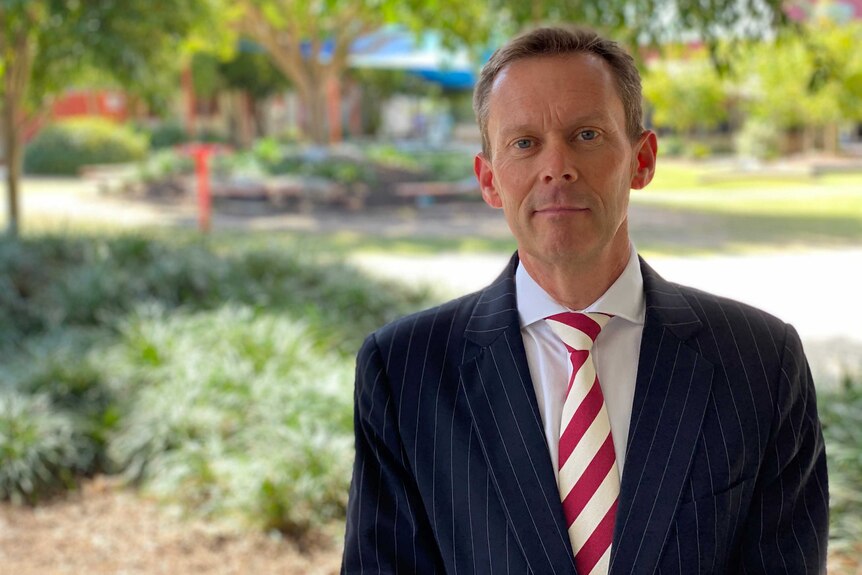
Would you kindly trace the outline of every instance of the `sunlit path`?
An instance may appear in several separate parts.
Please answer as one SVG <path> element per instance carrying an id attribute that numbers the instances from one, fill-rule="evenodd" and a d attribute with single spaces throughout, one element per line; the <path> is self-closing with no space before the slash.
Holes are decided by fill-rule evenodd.
<path id="1" fill-rule="evenodd" d="M 801 335 L 817 379 L 834 383 L 844 373 L 862 371 L 862 302 L 859 295 L 858 279 L 852 271 L 862 269 L 862 249 L 835 249 L 746 255 L 689 257 L 649 257 L 650 264 L 667 279 L 696 287 L 759 307 L 794 325 Z M 508 256 L 504 254 L 486 255 L 447 254 L 428 256 L 363 254 L 354 256 L 354 261 L 369 272 L 394 279 L 407 278 L 417 284 L 425 284 L 447 296 L 479 289 L 492 280 L 502 269 Z"/>

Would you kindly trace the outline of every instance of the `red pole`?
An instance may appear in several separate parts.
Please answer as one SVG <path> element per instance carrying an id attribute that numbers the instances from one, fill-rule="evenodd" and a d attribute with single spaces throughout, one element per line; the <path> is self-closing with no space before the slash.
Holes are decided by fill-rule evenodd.
<path id="1" fill-rule="evenodd" d="M 208 157 L 212 151 L 210 147 L 202 146 L 194 150 L 194 154 L 196 166 L 197 186 L 197 194 L 199 210 L 199 228 L 201 232 L 208 233 L 210 229 L 211 201 L 209 186 Z"/>

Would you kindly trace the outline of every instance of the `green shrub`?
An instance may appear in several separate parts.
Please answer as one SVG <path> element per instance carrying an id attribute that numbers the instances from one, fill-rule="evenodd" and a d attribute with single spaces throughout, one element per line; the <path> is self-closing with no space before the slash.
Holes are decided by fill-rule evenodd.
<path id="1" fill-rule="evenodd" d="M 753 118 L 748 118 L 735 138 L 736 152 L 743 157 L 765 160 L 776 159 L 780 154 L 780 144 L 781 132 L 777 127 L 769 123 Z"/>
<path id="2" fill-rule="evenodd" d="M 176 122 L 169 121 L 160 123 L 153 127 L 145 130 L 148 136 L 150 147 L 155 150 L 172 147 L 190 141 L 190 136 L 183 126 Z"/>
<path id="3" fill-rule="evenodd" d="M 104 454 L 108 434 L 117 421 L 116 398 L 109 379 L 110 375 L 100 366 L 99 352 L 110 339 L 101 330 L 89 328 L 81 329 L 68 328 L 51 332 L 39 337 L 30 338 L 24 343 L 15 360 L 9 364 L 8 379 L 17 390 L 33 395 L 44 395 L 50 399 L 52 407 L 70 415 L 90 443 L 91 456 L 89 463 L 81 468 L 94 472 L 108 469 Z"/>
<path id="4" fill-rule="evenodd" d="M 323 335 L 324 344 L 355 352 L 367 332 L 411 309 L 427 304 L 427 295 L 385 282 L 371 281 L 356 269 L 328 258 L 308 246 L 249 246 L 231 238 L 219 247 L 197 240 L 174 236 L 170 241 L 157 241 L 131 234 L 110 238 L 40 238 L 20 240 L 0 239 L 0 312 L 0 344 L 11 345 L 25 337 L 63 327 L 110 326 L 141 304 L 156 303 L 165 308 L 211 309 L 229 301 L 276 309 L 314 322 Z"/>
<path id="5" fill-rule="evenodd" d="M 685 153 L 686 149 L 685 143 L 681 137 L 674 135 L 663 135 L 658 138 L 658 151 L 659 155 L 667 157 L 680 157 Z"/>
<path id="6" fill-rule="evenodd" d="M 144 182 L 160 182 L 172 178 L 193 173 L 194 169 L 194 159 L 188 155 L 172 150 L 161 150 L 149 155 L 137 165 L 137 175 L 138 179 Z"/>
<path id="7" fill-rule="evenodd" d="M 435 151 L 416 152 L 415 159 L 426 178 L 435 181 L 447 181 L 452 182 L 474 177 L 472 162 L 469 154 L 465 154 L 461 151 Z"/>
<path id="8" fill-rule="evenodd" d="M 85 469 L 89 459 L 90 447 L 69 416 L 53 408 L 49 398 L 43 395 L 27 395 L 0 384 L 0 500 L 11 500 L 18 503 L 35 503 L 73 486 L 77 475 Z"/>
<path id="9" fill-rule="evenodd" d="M 701 142 L 692 142 L 686 151 L 689 158 L 697 160 L 708 159 L 712 154 L 712 149 L 708 144 Z"/>
<path id="10" fill-rule="evenodd" d="M 391 145 L 376 145 L 367 148 L 365 151 L 366 155 L 370 161 L 385 167 L 416 171 L 421 171 L 423 167 L 414 154 L 407 153 Z"/>
<path id="11" fill-rule="evenodd" d="M 818 407 L 825 438 L 829 472 L 830 516 L 830 550 L 834 551 L 855 554 L 862 544 L 862 379 L 852 380 L 848 378 L 842 389 L 820 392 L 818 399 Z"/>
<path id="12" fill-rule="evenodd" d="M 344 512 L 351 458 L 351 389 L 353 355 L 367 332 L 397 316 L 428 303 L 425 294 L 365 278 L 361 273 L 302 244 L 283 244 L 240 236 L 200 241 L 172 231 L 170 241 L 131 235 L 112 237 L 45 237 L 0 242 L 0 391 L 10 397 L 0 418 L 0 447 L 3 496 L 31 502 L 74 484 L 82 474 L 123 470 L 155 492 L 208 515 L 236 518 L 259 527 L 300 534 Z"/>
<path id="13" fill-rule="evenodd" d="M 268 166 L 273 166 L 278 164 L 285 155 L 285 148 L 277 139 L 271 138 L 261 138 L 254 143 L 251 151 L 255 158 L 262 164 Z"/>
<path id="14" fill-rule="evenodd" d="M 323 178 L 347 185 L 359 183 L 373 184 L 377 178 L 377 174 L 373 166 L 358 160 L 333 156 L 328 156 L 321 159 L 309 160 L 303 163 L 300 169 L 300 173 L 306 176 Z"/>
<path id="15" fill-rule="evenodd" d="M 26 149 L 24 159 L 25 172 L 37 174 L 68 175 L 77 174 L 83 165 L 121 163 L 143 159 L 147 151 L 147 137 L 134 132 L 127 127 L 102 119 L 75 119 L 62 121 L 47 127 L 34 139 Z"/>
<path id="16" fill-rule="evenodd" d="M 132 318 L 123 328 L 123 340 L 105 361 L 125 364 L 126 409 L 120 431 L 112 445 L 112 453 L 131 478 L 144 483 L 151 492 L 206 514 L 240 519 L 243 523 L 300 534 L 344 513 L 352 456 L 351 361 L 319 349 L 307 325 L 277 314 L 256 312 L 249 308 L 228 306 L 212 312 L 166 316 L 162 311 L 146 310 Z"/>

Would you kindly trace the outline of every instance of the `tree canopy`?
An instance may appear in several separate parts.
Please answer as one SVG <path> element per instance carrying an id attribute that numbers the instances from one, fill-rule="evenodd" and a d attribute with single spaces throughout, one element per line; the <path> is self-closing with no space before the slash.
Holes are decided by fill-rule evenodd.
<path id="1" fill-rule="evenodd" d="M 187 39 L 195 37 L 194 30 L 213 29 L 217 16 L 210 1 L 192 0 L 0 0 L 0 102 L 7 169 L 7 190 L 10 233 L 18 233 L 18 186 L 21 158 L 21 132 L 29 114 L 45 105 L 47 98 L 70 85 L 82 74 L 94 68 L 116 80 L 126 91 L 146 95 L 158 94 L 168 87 L 166 80 L 179 64 L 177 55 L 182 53 Z"/>

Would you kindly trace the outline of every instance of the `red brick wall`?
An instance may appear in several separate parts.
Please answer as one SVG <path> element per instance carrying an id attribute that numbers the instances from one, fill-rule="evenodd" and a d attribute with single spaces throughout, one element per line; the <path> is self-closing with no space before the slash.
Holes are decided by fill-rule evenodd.
<path id="1" fill-rule="evenodd" d="M 53 103 L 51 115 L 54 119 L 88 116 L 102 117 L 120 122 L 125 121 L 128 117 L 127 101 L 125 96 L 120 92 L 104 90 L 70 90 Z"/>

